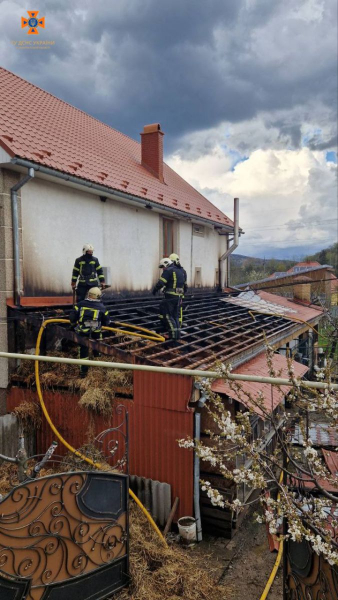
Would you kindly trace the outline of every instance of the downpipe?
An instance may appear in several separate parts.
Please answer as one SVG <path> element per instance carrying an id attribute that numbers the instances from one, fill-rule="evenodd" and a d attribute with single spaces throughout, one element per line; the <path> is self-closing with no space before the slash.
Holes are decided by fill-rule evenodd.
<path id="1" fill-rule="evenodd" d="M 202 528 L 200 508 L 200 459 L 195 450 L 194 455 L 194 512 L 196 523 L 196 528 L 197 542 L 201 542 L 203 538 L 202 537 Z M 194 419 L 195 439 L 200 443 L 201 431 L 201 412 L 194 412 Z M 197 407 L 202 409 L 207 399 L 203 394 L 198 400 Z M 195 384 L 196 389 L 200 389 L 199 384 Z"/>
<path id="2" fill-rule="evenodd" d="M 234 198 L 234 235 L 233 242 L 231 246 L 227 248 L 226 252 L 219 258 L 219 291 L 221 291 L 223 286 L 222 266 L 226 258 L 238 247 L 239 243 L 239 198 Z M 230 281 L 226 281 L 228 287 L 230 285 Z"/>
<path id="3" fill-rule="evenodd" d="M 21 278 L 20 255 L 19 225 L 18 210 L 18 198 L 17 193 L 28 181 L 34 177 L 34 168 L 29 167 L 27 175 L 11 188 L 11 203 L 12 219 L 13 241 L 14 271 L 14 302 L 16 306 L 20 307 L 21 293 L 20 286 Z"/>

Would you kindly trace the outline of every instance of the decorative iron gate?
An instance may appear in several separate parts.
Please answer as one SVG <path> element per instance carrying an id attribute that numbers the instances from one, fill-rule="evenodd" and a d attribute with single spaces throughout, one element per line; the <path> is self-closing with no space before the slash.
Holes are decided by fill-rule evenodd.
<path id="1" fill-rule="evenodd" d="M 75 600 L 97 600 L 107 598 L 110 594 L 124 586 L 128 580 L 128 520 L 127 515 L 128 479 L 127 475 L 102 472 L 82 472 L 48 476 L 16 487 L 1 504 L 0 527 L 0 600 L 64 600 L 68 598 Z"/>
<path id="2" fill-rule="evenodd" d="M 107 466 L 107 471 L 82 471 L 59 473 L 36 479 L 39 467 L 47 461 L 58 464 L 62 459 L 63 468 L 71 466 L 61 457 L 53 456 L 52 461 L 48 453 L 31 469 L 29 458 L 26 464 L 28 475 L 27 480 L 13 489 L 0 503 L 0 600 L 104 600 L 129 583 L 128 493 L 129 484 L 128 469 L 128 415 L 123 407 L 119 406 L 113 409 L 119 424 L 104 431 L 95 438 L 94 445 L 99 452 L 100 458 Z"/>
<path id="3" fill-rule="evenodd" d="M 286 567 L 285 596 L 286 600 L 337 600 L 338 596 L 338 571 L 337 567 L 331 566 L 322 556 L 318 556 L 312 549 L 307 541 L 298 542 L 287 541 L 285 549 L 287 562 Z"/>

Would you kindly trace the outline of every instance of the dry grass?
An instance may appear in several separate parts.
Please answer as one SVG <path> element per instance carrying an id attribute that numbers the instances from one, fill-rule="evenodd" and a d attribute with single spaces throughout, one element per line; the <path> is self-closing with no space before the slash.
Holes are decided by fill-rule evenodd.
<path id="1" fill-rule="evenodd" d="M 71 364 L 56 363 L 52 365 L 49 363 L 40 362 L 39 368 L 41 388 L 51 390 L 60 387 L 66 387 L 70 391 L 80 391 L 81 396 L 78 404 L 95 414 L 99 414 L 107 418 L 111 415 L 112 409 L 112 403 L 119 392 L 131 393 L 133 382 L 133 375 L 131 371 L 100 368 L 90 368 L 86 378 L 82 380 L 79 376 L 79 367 Z M 18 368 L 17 374 L 24 379 L 25 383 L 29 386 L 33 386 L 35 382 L 34 363 L 31 361 L 23 361 L 23 364 Z M 67 353 L 53 351 L 52 356 L 78 358 L 77 350 L 75 348 Z M 112 358 L 103 356 L 93 360 L 98 360 L 106 362 L 112 362 Z"/>
<path id="2" fill-rule="evenodd" d="M 112 470 L 109 464 L 107 463 L 104 455 L 94 443 L 95 434 L 94 433 L 94 425 L 91 420 L 86 436 L 88 441 L 78 450 L 81 454 L 95 463 L 100 465 L 100 470 L 105 471 Z M 70 451 L 61 462 L 60 467 L 64 472 L 82 470 L 87 471 L 96 468 Z"/>
<path id="3" fill-rule="evenodd" d="M 41 423 L 41 409 L 39 405 L 35 402 L 24 401 L 13 410 L 13 414 L 18 418 L 19 424 L 23 431 L 27 433 L 40 427 Z"/>
<path id="4" fill-rule="evenodd" d="M 12 477 L 16 472 L 16 470 L 17 470 L 15 466 L 8 463 L 4 463 L 0 465 L 0 493 L 4 496 L 9 493 L 9 492 L 12 488 L 11 481 L 11 475 L 12 473 Z"/>
<path id="5" fill-rule="evenodd" d="M 145 517 L 136 506 L 132 504 L 130 523 L 130 564 L 131 584 L 129 590 L 124 590 L 114 597 L 114 600 L 197 600 L 226 600 L 225 590 L 216 585 L 207 564 L 202 569 L 200 561 L 194 555 L 193 550 L 186 549 L 176 546 L 165 548 L 151 528 Z M 229 592 L 229 600 L 231 596 Z"/>
<path id="6" fill-rule="evenodd" d="M 79 405 L 86 408 L 95 414 L 99 414 L 105 417 L 109 417 L 112 412 L 112 403 L 116 396 L 117 391 L 122 389 L 127 390 L 132 386 L 133 379 L 132 372 L 100 368 L 89 369 L 87 377 L 80 382 L 80 391 L 84 392 L 79 401 Z"/>

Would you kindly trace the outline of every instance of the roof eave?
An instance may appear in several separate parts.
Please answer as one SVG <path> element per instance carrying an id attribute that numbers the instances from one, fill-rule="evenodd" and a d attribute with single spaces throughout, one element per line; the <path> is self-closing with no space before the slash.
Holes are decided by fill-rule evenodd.
<path id="1" fill-rule="evenodd" d="M 12 157 L 11 164 L 34 169 L 44 174 L 73 184 L 82 186 L 96 191 L 140 204 L 148 208 L 153 208 L 160 211 L 168 212 L 176 216 L 183 218 L 187 218 L 192 221 L 201 222 L 217 229 L 231 233 L 234 231 L 234 226 L 227 225 L 199 216 L 177 209 L 172 208 L 158 203 L 145 197 L 141 197 L 110 187 L 95 183 L 89 180 L 74 176 L 45 166 L 41 164 L 26 160 L 19 157 Z"/>

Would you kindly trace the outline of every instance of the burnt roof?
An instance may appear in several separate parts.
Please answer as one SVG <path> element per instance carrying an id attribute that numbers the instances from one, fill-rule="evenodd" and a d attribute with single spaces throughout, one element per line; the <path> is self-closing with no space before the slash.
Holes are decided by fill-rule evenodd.
<path id="1" fill-rule="evenodd" d="M 183 300 L 184 320 L 181 338 L 173 348 L 171 341 L 156 342 L 121 336 L 112 337 L 107 331 L 102 342 L 96 344 L 100 351 L 126 361 L 170 367 L 208 369 L 217 361 L 230 362 L 235 366 L 264 350 L 265 339 L 271 343 L 277 343 L 295 333 L 302 325 L 282 316 L 252 313 L 248 307 L 223 301 L 230 296 L 224 293 L 200 293 L 195 295 L 189 295 Z M 158 309 L 159 299 L 151 297 L 105 300 L 106 306 L 113 321 L 125 322 L 155 331 L 159 329 Z M 32 322 L 38 326 L 42 319 L 67 317 L 72 307 L 65 307 L 55 311 L 55 307 L 42 309 L 30 308 L 10 309 L 16 316 Z M 59 330 L 59 334 L 71 339 L 79 340 L 74 334 L 62 326 Z M 313 319 L 321 316 L 316 309 L 313 313 Z M 299 308 L 291 302 L 290 308 Z M 274 300 L 278 301 L 279 297 L 271 295 Z"/>

